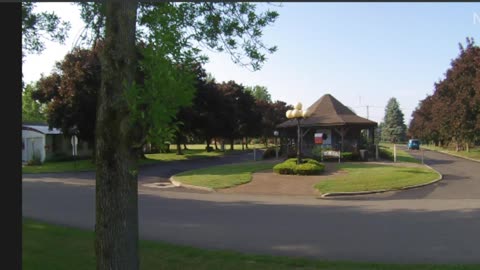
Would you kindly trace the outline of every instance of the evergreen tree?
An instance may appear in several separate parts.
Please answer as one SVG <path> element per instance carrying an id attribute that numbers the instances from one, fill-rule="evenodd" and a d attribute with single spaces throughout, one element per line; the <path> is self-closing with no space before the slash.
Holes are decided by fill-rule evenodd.
<path id="1" fill-rule="evenodd" d="M 406 126 L 404 122 L 404 114 L 400 109 L 398 101 L 392 97 L 388 102 L 385 110 L 385 114 L 384 121 L 382 124 L 382 132 L 381 130 L 382 141 L 395 142 L 404 141 L 406 138 Z"/>

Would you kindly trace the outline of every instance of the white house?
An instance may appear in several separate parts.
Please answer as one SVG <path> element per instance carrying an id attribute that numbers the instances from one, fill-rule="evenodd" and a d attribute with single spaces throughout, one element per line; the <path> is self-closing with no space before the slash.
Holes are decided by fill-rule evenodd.
<path id="1" fill-rule="evenodd" d="M 72 147 L 70 142 L 70 138 L 66 138 L 62 133 L 61 130 L 55 128 L 51 129 L 46 125 L 36 124 L 22 124 L 22 162 L 26 162 L 33 159 L 34 155 L 38 155 L 43 163 L 47 158 L 47 160 L 55 155 L 66 155 L 64 156 L 72 155 Z M 79 141 L 77 148 L 78 155 L 83 156 L 91 155 L 92 149 L 88 143 L 81 141 Z"/>

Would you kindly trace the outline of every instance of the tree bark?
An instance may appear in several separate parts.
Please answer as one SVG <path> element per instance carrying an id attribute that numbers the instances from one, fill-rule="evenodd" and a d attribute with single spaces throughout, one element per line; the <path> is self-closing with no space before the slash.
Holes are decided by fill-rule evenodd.
<path id="1" fill-rule="evenodd" d="M 183 154 L 180 141 L 178 140 L 177 139 L 176 147 L 177 149 L 176 154 L 179 155 L 183 155 Z"/>
<path id="2" fill-rule="evenodd" d="M 138 129 L 133 127 L 129 115 L 129 108 L 124 95 L 127 86 L 133 82 L 137 63 L 135 53 L 135 35 L 137 2 L 132 1 L 106 1 L 106 10 L 105 47 L 101 55 L 102 71 L 102 77 L 98 100 L 96 131 L 96 213 L 95 236 L 96 269 L 101 270 L 112 269 L 139 270 L 138 237 L 138 186 L 137 179 L 138 173 L 137 164 L 138 152 L 142 150 L 138 140 Z"/>
<path id="3" fill-rule="evenodd" d="M 230 140 L 230 150 L 234 150 L 234 140 L 232 137 Z"/>

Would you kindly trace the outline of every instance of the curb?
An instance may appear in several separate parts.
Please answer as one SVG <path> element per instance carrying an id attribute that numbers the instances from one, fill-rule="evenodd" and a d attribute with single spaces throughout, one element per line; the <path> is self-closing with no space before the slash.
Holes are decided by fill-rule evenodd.
<path id="1" fill-rule="evenodd" d="M 447 152 L 436 150 L 434 150 L 426 148 L 427 149 L 430 151 L 434 151 L 440 153 L 441 153 L 452 156 L 460 158 L 469 160 L 471 161 L 480 162 L 480 160 L 471 158 L 458 155 L 452 154 Z"/>
<path id="2" fill-rule="evenodd" d="M 216 192 L 214 189 L 205 187 L 197 186 L 193 185 L 185 184 L 176 180 L 175 180 L 173 176 L 172 175 L 169 179 L 172 184 L 177 187 L 182 187 L 186 188 L 199 190 L 211 192 Z"/>
<path id="3" fill-rule="evenodd" d="M 322 199 L 330 197 L 342 196 L 355 195 L 362 195 L 380 193 L 388 192 L 393 191 L 406 190 L 425 186 L 433 184 L 442 180 L 443 179 L 443 175 L 439 172 L 428 165 L 424 164 L 423 165 L 431 169 L 436 172 L 439 176 L 438 178 L 431 181 L 427 183 L 420 184 L 409 186 L 398 188 L 369 191 L 349 192 L 335 192 L 322 194 L 320 197 L 316 197 Z"/>

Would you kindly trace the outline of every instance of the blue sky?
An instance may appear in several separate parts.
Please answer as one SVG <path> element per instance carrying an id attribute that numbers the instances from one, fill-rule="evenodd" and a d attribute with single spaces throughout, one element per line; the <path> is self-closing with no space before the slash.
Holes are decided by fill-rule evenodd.
<path id="1" fill-rule="evenodd" d="M 228 55 L 206 52 L 210 57 L 210 62 L 204 67 L 219 81 L 234 80 L 245 85 L 262 85 L 267 87 L 274 100 L 282 100 L 292 104 L 300 101 L 306 106 L 310 105 L 324 94 L 329 93 L 363 117 L 367 116 L 366 104 L 370 106 L 369 118 L 378 122 L 382 121 L 386 104 L 390 97 L 396 97 L 405 115 L 406 123 L 409 123 L 411 113 L 421 100 L 433 92 L 433 83 L 442 78 L 450 63 L 459 53 L 458 42 L 464 43 L 466 37 L 473 37 L 480 42 L 480 20 L 475 21 L 475 15 L 480 16 L 480 3 L 284 3 L 281 7 L 271 6 L 281 14 L 275 24 L 264 31 L 264 42 L 270 45 L 277 45 L 279 50 L 272 55 L 260 71 L 253 72 L 232 63 Z M 23 69 L 25 82 L 37 80 L 41 73 L 49 74 L 55 61 L 61 60 L 72 46 L 73 40 L 83 26 L 76 7 L 66 3 L 37 3 L 42 10 L 52 10 L 73 23 L 70 38 L 64 46 L 47 42 L 47 50 L 40 55 L 27 56 Z M 261 9 L 268 6 L 261 3 Z"/>

